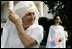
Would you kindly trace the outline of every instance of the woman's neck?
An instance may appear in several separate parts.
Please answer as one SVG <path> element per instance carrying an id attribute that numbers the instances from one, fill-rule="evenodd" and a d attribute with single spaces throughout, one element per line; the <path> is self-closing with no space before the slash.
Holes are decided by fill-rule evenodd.
<path id="1" fill-rule="evenodd" d="M 59 26 L 59 24 L 57 23 L 55 23 L 55 26 Z"/>

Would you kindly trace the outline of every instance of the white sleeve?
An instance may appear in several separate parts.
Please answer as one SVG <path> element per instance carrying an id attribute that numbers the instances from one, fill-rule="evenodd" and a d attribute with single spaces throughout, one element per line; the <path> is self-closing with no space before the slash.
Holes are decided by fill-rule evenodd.
<path id="1" fill-rule="evenodd" d="M 36 40 L 39 45 L 43 39 L 43 28 L 44 27 L 40 26 L 36 28 L 35 28 L 30 32 L 33 32 L 29 35 Z"/>

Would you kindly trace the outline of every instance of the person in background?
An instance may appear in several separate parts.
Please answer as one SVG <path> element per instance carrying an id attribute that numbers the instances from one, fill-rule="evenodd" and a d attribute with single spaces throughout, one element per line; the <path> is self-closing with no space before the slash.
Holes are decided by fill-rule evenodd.
<path id="1" fill-rule="evenodd" d="M 49 25 L 49 19 L 45 17 L 40 17 L 38 21 L 40 26 L 41 25 L 42 25 L 44 29 L 44 36 L 43 34 L 44 37 L 40 45 L 40 48 L 45 48 L 47 39 L 49 27 L 50 23 Z"/>
<path id="2" fill-rule="evenodd" d="M 46 48 L 65 48 L 65 34 L 64 27 L 61 25 L 59 24 L 62 23 L 62 22 L 59 15 L 55 15 L 54 20 L 53 18 L 54 22 L 54 25 L 51 25 L 49 29 L 49 32 L 47 40 Z"/>

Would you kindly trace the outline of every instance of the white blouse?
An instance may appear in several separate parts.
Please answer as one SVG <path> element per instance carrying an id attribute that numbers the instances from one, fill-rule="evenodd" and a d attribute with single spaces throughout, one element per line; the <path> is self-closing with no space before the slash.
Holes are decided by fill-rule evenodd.
<path id="1" fill-rule="evenodd" d="M 64 28 L 62 26 L 58 25 L 59 26 L 52 25 L 51 27 L 50 25 L 49 34 L 48 35 L 46 48 L 60 48 L 58 47 L 63 48 L 63 43 L 65 38 L 64 35 L 65 37 Z M 58 40 L 61 38 L 63 38 L 63 42 L 61 42 L 58 46 Z M 53 41 L 53 42 L 52 43 L 52 41 Z"/>
<path id="2" fill-rule="evenodd" d="M 43 38 L 43 27 L 39 25 L 33 25 L 35 26 L 28 28 L 26 31 L 27 36 L 28 35 L 36 40 L 38 44 L 32 47 L 33 48 L 39 48 L 39 46 Z M 7 39 L 5 44 L 5 48 L 24 48 L 24 45 L 22 44 L 17 32 L 16 31 L 9 31 Z M 15 30 L 16 30 L 16 28 L 14 29 Z M 12 29 L 12 30 L 13 30 L 13 29 Z"/>

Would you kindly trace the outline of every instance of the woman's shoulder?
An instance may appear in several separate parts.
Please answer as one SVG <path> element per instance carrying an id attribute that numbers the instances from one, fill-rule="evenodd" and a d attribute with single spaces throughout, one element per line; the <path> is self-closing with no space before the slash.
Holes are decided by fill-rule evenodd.
<path id="1" fill-rule="evenodd" d="M 39 25 L 37 25 L 36 28 L 43 28 L 43 26 Z"/>
<path id="2" fill-rule="evenodd" d="M 64 27 L 60 25 L 58 25 L 58 28 L 60 28 L 64 29 Z M 51 25 L 50 28 L 55 28 L 56 26 L 55 25 Z"/>
<path id="3" fill-rule="evenodd" d="M 43 31 L 44 30 L 43 26 L 39 25 L 37 25 L 31 30 L 37 30 L 38 31 L 42 30 Z"/>
<path id="4" fill-rule="evenodd" d="M 59 27 L 64 29 L 64 27 L 60 25 L 59 26 Z"/>

